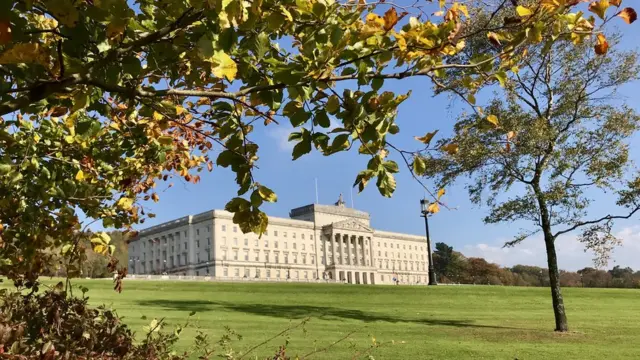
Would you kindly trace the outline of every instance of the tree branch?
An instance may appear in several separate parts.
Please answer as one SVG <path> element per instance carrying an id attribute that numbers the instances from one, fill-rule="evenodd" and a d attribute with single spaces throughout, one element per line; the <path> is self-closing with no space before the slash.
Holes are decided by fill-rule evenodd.
<path id="1" fill-rule="evenodd" d="M 554 238 L 557 238 L 557 236 L 573 231 L 582 226 L 596 224 L 605 221 L 616 219 L 627 219 L 631 218 L 634 214 L 640 210 L 640 205 L 631 211 L 628 215 L 608 215 L 598 219 L 589 221 L 579 222 L 573 226 L 564 230 L 559 231 L 554 234 Z"/>

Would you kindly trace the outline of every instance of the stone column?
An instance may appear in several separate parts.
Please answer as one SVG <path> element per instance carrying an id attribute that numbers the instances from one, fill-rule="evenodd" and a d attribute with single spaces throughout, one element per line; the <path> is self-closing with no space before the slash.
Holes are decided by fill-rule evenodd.
<path id="1" fill-rule="evenodd" d="M 331 250 L 331 264 L 334 265 L 336 264 L 336 246 L 337 248 L 336 237 L 338 235 L 333 234 L 330 236 Z"/>
<path id="2" fill-rule="evenodd" d="M 329 265 L 328 257 L 327 254 L 328 246 L 330 242 L 330 241 L 325 240 L 325 236 L 323 235 L 321 235 L 322 252 L 320 255 L 324 261 L 324 265 L 325 267 Z M 316 251 L 317 253 L 317 249 L 316 247 Z M 330 235 L 329 238 L 330 240 Z"/>
<path id="3" fill-rule="evenodd" d="M 357 265 L 361 265 L 360 260 L 360 253 L 358 241 L 359 241 L 358 236 L 353 236 L 354 245 L 355 249 L 355 264 Z"/>
<path id="4" fill-rule="evenodd" d="M 351 255 L 351 246 L 350 242 L 351 240 L 351 236 L 349 235 L 345 235 L 345 242 L 347 245 L 347 256 L 348 260 L 347 264 L 349 265 L 353 265 Z"/>
<path id="5" fill-rule="evenodd" d="M 372 237 L 368 237 L 365 239 L 367 239 L 369 243 L 369 248 L 368 246 L 369 251 L 369 255 L 370 265 L 374 267 L 375 267 L 374 263 L 375 259 L 374 257 L 373 242 Z"/>
<path id="6" fill-rule="evenodd" d="M 343 254 L 342 243 L 342 234 L 337 234 L 336 237 L 336 242 L 337 242 L 339 258 L 336 264 L 342 265 L 344 260 Z"/>

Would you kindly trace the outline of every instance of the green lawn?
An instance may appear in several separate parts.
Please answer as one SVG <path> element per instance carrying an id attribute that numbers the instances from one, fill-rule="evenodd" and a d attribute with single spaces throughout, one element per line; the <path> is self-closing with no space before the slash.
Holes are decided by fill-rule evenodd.
<path id="1" fill-rule="evenodd" d="M 371 337 L 388 344 L 377 349 L 373 355 L 378 359 L 640 359 L 640 291 L 621 289 L 565 289 L 564 293 L 571 332 L 566 334 L 554 333 L 549 289 L 543 288 L 468 286 L 451 286 L 427 287 L 244 283 L 218 283 L 127 280 L 123 294 L 113 293 L 111 282 L 103 280 L 74 281 L 89 288 L 91 303 L 113 305 L 138 334 L 148 321 L 140 317 L 165 317 L 170 324 L 178 323 L 194 310 L 200 326 L 217 339 L 223 334 L 225 324 L 245 337 L 233 347 L 238 352 L 259 343 L 307 317 L 311 318 L 305 333 L 298 328 L 290 334 L 289 355 L 304 354 L 312 350 L 315 344 L 320 347 L 339 339 L 350 332 L 355 331 L 351 338 L 333 347 L 330 352 L 316 355 L 315 359 L 350 359 L 357 349 L 363 349 L 371 344 Z M 263 358 L 285 340 L 279 337 L 257 353 Z M 193 339 L 194 331 L 184 332 L 180 345 L 184 347 Z"/>

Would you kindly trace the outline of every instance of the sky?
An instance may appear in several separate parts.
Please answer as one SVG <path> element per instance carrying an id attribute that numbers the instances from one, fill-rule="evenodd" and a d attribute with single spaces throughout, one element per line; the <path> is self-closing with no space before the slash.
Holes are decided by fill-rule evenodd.
<path id="1" fill-rule="evenodd" d="M 366 168 L 368 158 L 354 151 L 325 157 L 315 151 L 295 161 L 291 161 L 292 144 L 287 142 L 287 136 L 293 129 L 284 121 L 279 125 L 272 124 L 258 131 L 253 140 L 260 145 L 258 169 L 255 174 L 257 181 L 273 189 L 278 195 L 278 203 L 266 204 L 263 209 L 270 216 L 287 217 L 290 209 L 316 202 L 315 180 L 318 184 L 318 199 L 321 204 L 333 204 L 342 192 L 347 205 L 371 213 L 371 225 L 376 229 L 414 234 L 424 235 L 424 223 L 420 215 L 419 201 L 425 194 L 421 186 L 415 181 L 397 156 L 391 155 L 401 166 L 401 172 L 397 176 L 397 189 L 392 198 L 384 198 L 378 192 L 375 184 L 371 184 L 360 195 L 351 187 L 358 172 Z M 543 239 L 536 235 L 513 248 L 505 249 L 501 245 L 518 233 L 520 227 L 513 224 L 485 225 L 482 221 L 488 209 L 470 204 L 465 187 L 461 183 L 448 189 L 444 199 L 451 209 L 444 209 L 430 219 L 432 242 L 445 242 L 467 256 L 481 257 L 504 266 L 519 264 L 547 266 Z M 400 93 L 412 90 L 412 96 L 401 105 L 397 121 L 401 131 L 391 139 L 394 144 L 405 149 L 418 149 L 421 144 L 412 138 L 439 129 L 442 135 L 449 133 L 458 114 L 465 109 L 461 102 L 454 102 L 445 95 L 434 97 L 431 83 L 425 78 L 411 78 L 398 81 L 386 81 L 384 89 Z M 187 215 L 214 209 L 222 209 L 227 201 L 236 195 L 237 187 L 232 173 L 227 169 L 215 167 L 211 173 L 201 173 L 201 183 L 194 185 L 176 181 L 173 187 L 161 193 L 160 203 L 148 203 L 148 208 L 158 216 L 149 220 L 139 229 Z M 640 269 L 640 222 L 637 217 L 617 224 L 615 231 L 623 239 L 623 245 L 615 250 L 609 266 L 619 265 Z M 582 245 L 576 241 L 573 233 L 557 239 L 559 263 L 561 269 L 575 270 L 592 265 L 592 254 L 584 252 Z M 620 28 L 623 34 L 622 48 L 636 48 L 639 44 L 638 37 L 634 35 L 639 22 L 629 26 L 624 24 Z M 640 84 L 634 83 L 622 89 L 621 95 L 632 106 L 637 105 Z M 595 202 L 599 212 L 610 210 L 608 202 Z M 640 159 L 640 149 L 632 146 L 632 157 Z"/>

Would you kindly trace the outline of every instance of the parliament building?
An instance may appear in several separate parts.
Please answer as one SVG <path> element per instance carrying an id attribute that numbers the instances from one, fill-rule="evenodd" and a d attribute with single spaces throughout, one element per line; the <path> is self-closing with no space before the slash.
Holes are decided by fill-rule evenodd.
<path id="1" fill-rule="evenodd" d="M 268 231 L 259 238 L 255 233 L 243 234 L 232 220 L 233 214 L 222 210 L 214 210 L 187 216 L 142 230 L 129 244 L 129 273 L 135 277 L 155 274 L 209 277 L 209 279 L 228 280 L 343 282 L 354 284 L 428 284 L 428 259 L 425 237 L 377 230 L 370 227 L 370 214 L 355 209 L 347 208 L 341 196 L 334 206 L 314 204 L 292 209 L 289 218 L 269 217 Z"/>

